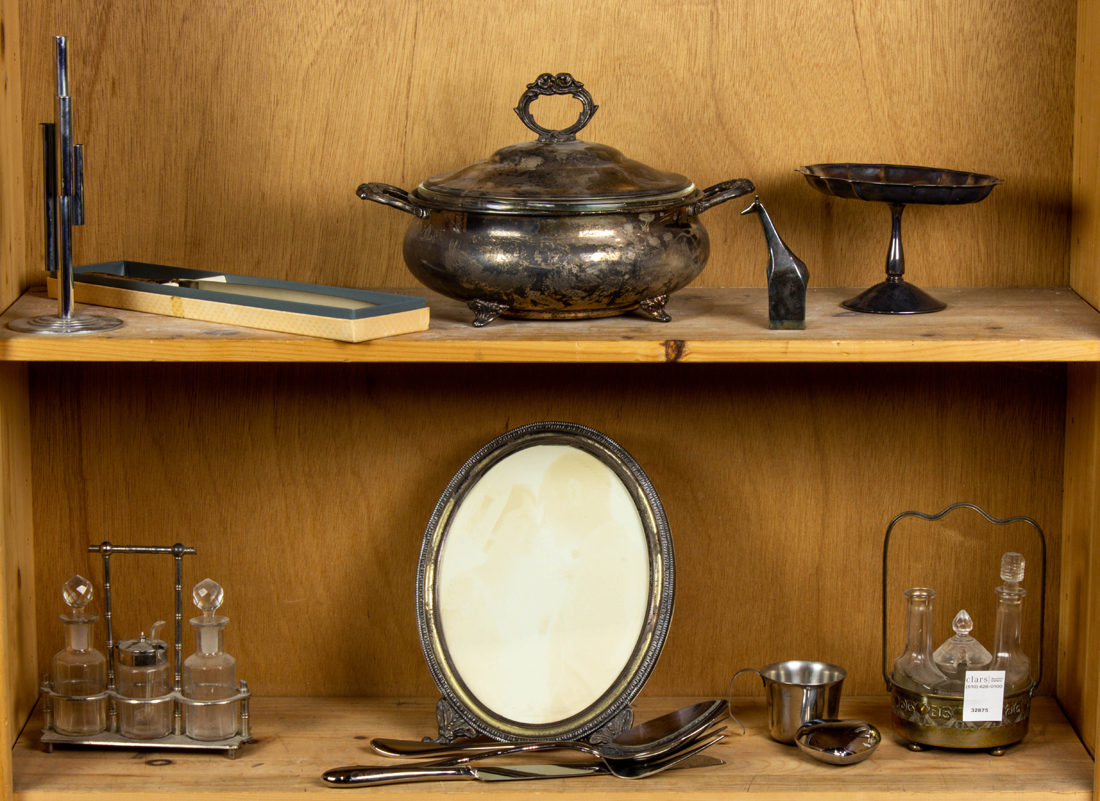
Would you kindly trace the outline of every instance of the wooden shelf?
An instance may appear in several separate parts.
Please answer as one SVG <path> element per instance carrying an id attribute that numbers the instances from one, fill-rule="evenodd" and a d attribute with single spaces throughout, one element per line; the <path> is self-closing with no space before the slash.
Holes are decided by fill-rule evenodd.
<path id="1" fill-rule="evenodd" d="M 1093 763 L 1052 698 L 1036 698 L 1028 736 L 1000 759 L 984 753 L 936 749 L 915 754 L 906 749 L 890 729 L 887 697 L 845 699 L 840 714 L 873 722 L 884 734 L 883 744 L 869 760 L 843 768 L 818 763 L 794 748 L 769 739 L 762 699 L 734 699 L 734 710 L 748 731 L 744 738 L 731 720 L 729 737 L 706 751 L 727 764 L 699 769 L 671 771 L 640 781 L 592 777 L 488 785 L 472 781 L 384 786 L 370 789 L 371 798 L 434 799 L 444 790 L 455 795 L 502 794 L 500 798 L 549 793 L 589 799 L 638 797 L 681 800 L 750 798 L 760 801 L 903 798 L 911 800 L 947 798 L 990 799 L 1008 794 L 1034 799 L 1091 798 Z M 252 704 L 255 741 L 245 746 L 236 760 L 210 753 L 61 749 L 47 755 L 39 743 L 40 716 L 33 717 L 13 751 L 15 799 L 73 799 L 145 797 L 154 790 L 173 799 L 261 797 L 270 801 L 300 799 L 303 794 L 340 792 L 321 784 L 323 770 L 347 764 L 384 764 L 387 760 L 370 752 L 368 740 L 377 736 L 413 738 L 434 734 L 434 700 L 255 699 Z M 636 719 L 646 719 L 690 702 L 689 699 L 641 699 L 636 705 Z M 572 758 L 561 751 L 526 761 L 564 761 Z"/>
<path id="2" fill-rule="evenodd" d="M 1100 314 L 1068 288 L 935 289 L 935 295 L 949 304 L 944 312 L 922 315 L 867 315 L 848 311 L 839 305 L 856 290 L 841 288 L 811 289 L 806 331 L 770 331 L 766 323 L 766 289 L 688 289 L 675 294 L 667 307 L 674 321 L 663 325 L 636 314 L 593 320 L 552 322 L 499 319 L 482 329 L 471 326 L 472 314 L 462 304 L 419 289 L 393 291 L 428 297 L 432 321 L 428 331 L 353 344 L 112 309 L 111 313 L 127 322 L 123 328 L 103 334 L 68 337 L 17 334 L 6 327 L 12 319 L 56 313 L 56 304 L 39 289 L 25 294 L 0 317 L 0 361 L 353 362 L 757 362 L 971 362 L 1100 361 Z M 78 305 L 77 311 L 98 309 Z"/>

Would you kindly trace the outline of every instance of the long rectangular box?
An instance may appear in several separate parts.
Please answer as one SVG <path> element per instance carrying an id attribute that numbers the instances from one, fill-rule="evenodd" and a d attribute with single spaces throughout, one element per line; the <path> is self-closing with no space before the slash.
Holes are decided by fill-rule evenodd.
<path id="1" fill-rule="evenodd" d="M 235 275 L 125 261 L 111 262 L 74 267 L 74 300 L 82 303 L 351 342 L 358 342 L 428 329 L 429 311 L 424 298 L 370 291 Z M 57 297 L 57 278 L 50 274 L 46 288 L 51 297 Z M 183 282 L 187 285 L 166 285 L 163 281 Z"/>

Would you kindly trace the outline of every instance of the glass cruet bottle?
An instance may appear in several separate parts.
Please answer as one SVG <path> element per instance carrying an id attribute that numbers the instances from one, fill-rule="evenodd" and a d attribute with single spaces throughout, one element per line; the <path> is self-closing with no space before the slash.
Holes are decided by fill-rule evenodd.
<path id="1" fill-rule="evenodd" d="M 936 667 L 946 676 L 946 681 L 936 688 L 936 692 L 944 694 L 963 695 L 965 688 L 965 676 L 967 671 L 982 670 L 987 669 L 992 657 L 988 650 L 978 641 L 970 635 L 974 623 L 966 610 L 961 610 L 954 619 L 952 625 L 955 635 L 947 640 L 934 652 L 933 657 Z"/>
<path id="2" fill-rule="evenodd" d="M 893 681 L 896 685 L 912 691 L 923 693 L 931 692 L 947 679 L 937 667 L 933 659 L 932 642 L 932 603 L 936 591 L 928 588 L 912 588 L 903 592 L 908 601 L 905 651 L 893 661 Z"/>
<path id="3" fill-rule="evenodd" d="M 1023 652 L 1021 644 L 1022 603 L 1027 591 L 1019 586 L 1024 577 L 1025 561 L 1020 553 L 1008 552 L 1002 558 L 1000 576 L 1005 584 L 995 588 L 998 598 L 994 638 L 994 655 L 988 669 L 1005 671 L 1004 696 L 1029 690 L 1032 684 L 1029 659 Z"/>
<path id="4" fill-rule="evenodd" d="M 213 613 L 223 602 L 223 590 L 216 582 L 206 579 L 196 584 L 193 593 L 194 604 L 203 612 L 202 616 L 189 620 L 195 631 L 196 652 L 184 660 L 182 671 L 182 692 L 185 699 L 203 702 L 218 701 L 238 695 L 235 659 L 223 651 L 223 633 L 230 619 Z M 219 740 L 231 737 L 237 733 L 239 720 L 238 702 L 215 704 L 186 704 L 186 735 L 197 740 Z"/>
<path id="5" fill-rule="evenodd" d="M 160 738 L 170 734 L 173 720 L 172 681 L 166 643 L 157 637 L 165 621 L 158 621 L 151 626 L 149 640 L 142 632 L 138 640 L 124 640 L 116 645 L 117 657 L 116 689 L 120 698 L 141 700 L 118 702 L 119 714 L 118 731 L 124 737 L 144 740 Z"/>
<path id="6" fill-rule="evenodd" d="M 86 613 L 84 608 L 92 599 L 92 587 L 86 578 L 76 575 L 63 584 L 63 597 L 71 609 L 70 613 L 61 615 L 60 619 L 65 625 L 65 648 L 56 654 L 53 660 L 53 691 L 62 697 L 53 699 L 53 727 L 57 733 L 72 736 L 84 736 L 100 733 L 106 728 L 107 699 L 105 694 L 107 681 L 106 656 L 92 646 L 92 629 L 99 616 Z"/>

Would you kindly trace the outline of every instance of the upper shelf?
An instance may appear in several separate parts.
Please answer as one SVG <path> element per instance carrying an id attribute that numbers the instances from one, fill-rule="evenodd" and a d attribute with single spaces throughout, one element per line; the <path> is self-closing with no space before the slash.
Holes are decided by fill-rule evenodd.
<path id="1" fill-rule="evenodd" d="M 712 289 L 687 288 L 675 294 L 666 308 L 674 320 L 663 324 L 636 314 L 602 319 L 574 321 L 531 321 L 500 318 L 483 328 L 472 327 L 472 313 L 464 305 L 421 289 L 391 291 L 428 297 L 431 325 L 427 331 L 355 344 L 112 309 L 127 325 L 109 333 L 65 337 L 17 334 L 6 326 L 12 319 L 55 313 L 58 305 L 41 290 L 27 292 L 0 317 L 0 360 L 14 361 L 337 362 L 524 362 L 528 363 L 665 362 L 795 363 L 802 362 L 1057 362 L 1100 361 L 1100 314 L 1068 288 L 936 288 L 934 294 L 949 305 L 943 312 L 921 315 L 874 315 L 851 312 L 839 305 L 856 290 L 841 288 L 811 289 L 807 304 L 807 325 L 804 331 L 771 331 L 767 326 L 767 297 L 764 288 Z"/>

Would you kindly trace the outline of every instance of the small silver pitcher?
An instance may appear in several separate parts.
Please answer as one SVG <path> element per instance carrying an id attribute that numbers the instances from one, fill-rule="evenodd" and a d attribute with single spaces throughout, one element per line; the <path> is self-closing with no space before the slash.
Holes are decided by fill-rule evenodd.
<path id="1" fill-rule="evenodd" d="M 752 672 L 760 676 L 765 688 L 770 736 L 780 742 L 794 745 L 796 732 L 802 725 L 812 720 L 837 719 L 843 681 L 847 675 L 847 670 L 833 664 L 816 661 L 789 660 L 771 664 L 760 670 L 748 668 L 737 671 L 730 683 L 743 673 Z"/>

